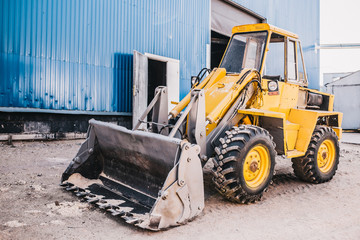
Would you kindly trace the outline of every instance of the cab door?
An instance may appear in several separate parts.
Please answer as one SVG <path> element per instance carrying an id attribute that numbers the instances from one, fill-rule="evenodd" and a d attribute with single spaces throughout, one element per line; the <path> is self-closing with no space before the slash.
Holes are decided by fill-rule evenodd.
<path id="1" fill-rule="evenodd" d="M 300 85 L 298 79 L 298 68 L 296 54 L 296 40 L 285 36 L 285 83 L 283 87 L 282 87 L 280 103 L 279 107 L 279 111 L 285 113 L 287 118 L 291 108 L 295 108 L 297 105 L 299 89 Z"/>

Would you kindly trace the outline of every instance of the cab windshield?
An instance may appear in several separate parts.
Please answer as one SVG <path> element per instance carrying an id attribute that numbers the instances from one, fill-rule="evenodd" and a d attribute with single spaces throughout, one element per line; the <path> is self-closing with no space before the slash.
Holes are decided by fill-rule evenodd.
<path id="1" fill-rule="evenodd" d="M 255 69 L 259 71 L 260 69 L 265 47 L 267 36 L 267 31 L 262 32 L 240 33 L 234 34 L 232 38 L 222 61 L 219 68 L 225 68 L 228 73 L 240 73 L 242 69 L 246 68 L 250 68 Z"/>

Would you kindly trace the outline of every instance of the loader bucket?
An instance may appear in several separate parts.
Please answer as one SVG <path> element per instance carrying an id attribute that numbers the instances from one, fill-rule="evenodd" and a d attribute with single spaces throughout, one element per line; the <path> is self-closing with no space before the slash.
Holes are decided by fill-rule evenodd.
<path id="1" fill-rule="evenodd" d="M 193 145 L 184 140 L 169 137 L 153 133 L 141 131 L 132 131 L 118 125 L 93 120 L 89 120 L 88 136 L 75 157 L 62 175 L 61 184 L 66 190 L 74 192 L 77 196 L 82 197 L 87 201 L 109 211 L 112 215 L 122 217 L 128 223 L 151 230 L 158 230 L 186 223 L 200 213 L 204 207 L 204 195 L 202 169 L 199 157 L 200 149 L 199 145 Z"/>

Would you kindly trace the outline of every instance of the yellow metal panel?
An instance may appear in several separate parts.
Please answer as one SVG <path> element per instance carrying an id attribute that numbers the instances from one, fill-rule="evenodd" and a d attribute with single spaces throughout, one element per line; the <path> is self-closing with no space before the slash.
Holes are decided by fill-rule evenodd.
<path id="1" fill-rule="evenodd" d="M 319 94 L 327 96 L 331 96 L 332 94 L 327 93 L 323 92 L 313 89 L 306 88 L 302 87 L 299 88 L 302 90 L 304 90 L 310 92 Z"/>
<path id="2" fill-rule="evenodd" d="M 299 124 L 293 123 L 289 121 L 286 121 L 286 126 L 285 124 L 286 129 L 291 130 L 299 130 L 300 126 Z"/>
<path id="3" fill-rule="evenodd" d="M 263 107 L 262 105 L 261 109 L 272 111 L 278 111 L 279 109 L 280 104 L 281 94 L 283 91 L 284 83 L 282 82 L 278 82 L 279 88 L 279 94 L 277 95 L 269 95 L 268 92 L 268 87 L 267 85 L 269 80 L 263 79 L 262 83 L 262 87 L 264 91 L 263 94 Z"/>
<path id="4" fill-rule="evenodd" d="M 310 110 L 298 109 L 291 109 L 288 119 L 291 122 L 296 123 L 300 125 L 300 127 L 295 148 L 296 150 L 305 152 L 306 151 L 311 139 L 313 131 L 314 131 L 318 118 L 322 116 L 327 116 L 336 115 L 338 116 L 339 126 L 340 129 L 342 118 L 342 113 L 337 112 L 323 111 Z M 341 133 L 336 134 L 341 137 Z M 337 128 L 332 128 L 335 129 Z"/>
<path id="5" fill-rule="evenodd" d="M 267 83 L 269 80 L 263 79 L 263 81 L 262 88 L 265 90 L 263 94 L 263 99 L 264 105 L 260 108 L 263 109 L 273 111 L 277 111 L 286 113 L 288 115 L 289 112 L 291 108 L 296 108 L 298 103 L 299 87 L 299 85 L 282 82 L 278 82 L 279 88 L 279 95 L 270 95 L 268 94 Z"/>
<path id="6" fill-rule="evenodd" d="M 284 85 L 281 92 L 281 96 L 279 110 L 282 111 L 286 110 L 287 111 L 291 108 L 292 108 L 296 107 L 297 103 L 299 86 L 295 84 L 291 84 L 287 83 L 288 84 L 284 84 Z"/>
<path id="7" fill-rule="evenodd" d="M 332 127 L 332 128 L 338 137 L 339 140 L 341 140 L 342 136 L 342 128 L 338 127 Z"/>
<path id="8" fill-rule="evenodd" d="M 258 24 L 252 24 L 237 26 L 233 27 L 232 31 L 233 35 L 235 33 L 241 32 L 245 32 L 264 31 L 269 30 L 276 33 L 286 36 L 298 39 L 298 35 L 282 29 L 276 27 L 266 23 L 262 23 Z"/>
<path id="9" fill-rule="evenodd" d="M 212 84 L 220 80 L 224 77 L 226 76 L 226 70 L 222 68 L 217 68 L 219 69 L 214 69 L 199 85 L 194 88 L 196 89 L 200 89 L 204 88 L 205 89 L 209 88 Z M 189 104 L 191 97 L 191 90 L 179 103 L 179 104 L 174 107 L 170 112 L 170 114 L 174 117 L 175 117 Z"/>
<path id="10" fill-rule="evenodd" d="M 285 121 L 284 132 L 285 132 L 286 144 L 287 151 L 294 150 L 297 139 L 297 137 L 300 126 L 299 124 L 292 123 L 288 121 Z"/>
<path id="11" fill-rule="evenodd" d="M 221 109 L 231 100 L 232 94 L 228 94 L 230 93 L 234 93 L 234 88 L 236 87 L 236 83 L 240 78 L 240 76 L 236 75 L 238 76 L 226 76 L 221 79 L 215 84 L 214 84 L 205 92 L 206 104 L 206 116 L 208 116 L 213 110 L 219 106 Z"/>
<path id="12" fill-rule="evenodd" d="M 340 128 L 342 123 L 343 113 L 339 112 L 328 111 L 312 110 L 308 110 L 306 111 L 316 112 L 318 115 L 318 117 L 327 116 L 337 116 L 338 118 L 338 125 L 339 126 L 336 126 Z"/>
<path id="13" fill-rule="evenodd" d="M 320 116 L 318 117 L 325 116 L 338 115 L 342 115 L 342 113 L 340 112 L 327 111 L 315 110 L 306 110 L 308 111 L 315 112 Z"/>
<path id="14" fill-rule="evenodd" d="M 333 111 L 334 97 L 334 95 L 331 95 L 329 99 L 329 104 L 328 111 Z"/>
<path id="15" fill-rule="evenodd" d="M 263 31 L 270 30 L 270 25 L 265 23 L 260 23 L 262 24 L 251 24 L 236 26 L 232 28 L 232 33 L 246 32 Z"/>
<path id="16" fill-rule="evenodd" d="M 252 108 L 250 109 L 246 109 L 238 110 L 238 113 L 243 114 L 257 116 L 262 116 L 267 117 L 278 118 L 282 119 L 283 123 L 282 124 L 284 127 L 285 123 L 285 113 L 272 111 L 267 110 L 263 109 L 256 109 Z M 286 145 L 286 133 L 283 128 L 284 133 L 284 137 L 283 141 L 284 147 L 284 152 L 286 155 L 287 150 Z"/>
<path id="17" fill-rule="evenodd" d="M 300 157 L 304 156 L 306 152 L 304 152 L 296 150 L 290 150 L 292 151 L 288 151 L 286 155 L 287 158 L 291 158 Z"/>
<path id="18" fill-rule="evenodd" d="M 285 114 L 280 112 L 276 112 L 262 109 L 256 109 L 253 108 L 249 109 L 244 109 L 238 110 L 238 113 L 252 115 L 258 116 L 262 116 L 278 118 L 285 118 Z"/>
<path id="19" fill-rule="evenodd" d="M 335 112 L 338 114 L 338 127 L 341 127 L 342 125 L 343 113 L 339 112 Z"/>
<path id="20" fill-rule="evenodd" d="M 279 111 L 286 113 L 287 117 L 289 113 L 291 108 L 295 108 L 297 105 L 298 97 L 299 85 L 294 84 L 286 83 L 282 89 L 281 93 L 281 97 L 280 102 Z"/>
<path id="21" fill-rule="evenodd" d="M 295 149 L 302 152 L 306 152 L 309 143 L 313 132 L 315 128 L 318 117 L 318 113 L 314 111 L 311 111 L 299 109 L 291 109 L 288 120 L 291 122 L 296 123 L 300 125 L 300 128 L 298 133 L 297 140 L 295 147 Z"/>
<path id="22" fill-rule="evenodd" d="M 253 71 L 249 72 L 246 76 L 244 74 L 248 72 L 251 69 L 243 69 L 239 75 L 229 75 L 220 80 L 215 84 L 212 85 L 209 89 L 205 90 L 206 108 L 207 120 L 211 123 L 215 122 L 217 123 L 225 114 L 239 95 L 240 91 L 253 79 L 259 76 Z M 245 76 L 243 80 L 239 84 L 238 81 L 244 76 Z"/>
<path id="23" fill-rule="evenodd" d="M 286 114 L 282 112 L 268 111 L 270 110 L 260 109 L 256 109 L 252 108 L 250 109 L 246 109 L 238 110 L 238 113 L 246 115 L 260 116 L 276 118 L 280 118 L 283 119 L 284 145 L 284 152 L 286 156 L 288 151 L 294 150 L 294 149 L 296 145 L 298 133 L 300 128 L 300 124 L 293 123 L 285 120 L 286 116 Z M 300 152 L 296 153 L 299 154 Z"/>
<path id="24" fill-rule="evenodd" d="M 284 137 L 285 155 L 288 157 L 296 157 L 303 156 L 305 153 L 309 144 L 318 119 L 319 117 L 324 116 L 337 115 L 340 122 L 342 118 L 342 114 L 337 112 L 321 111 L 310 110 L 289 108 L 290 112 L 288 115 L 288 121 L 285 121 L 286 117 L 286 114 L 282 112 L 278 112 L 261 109 L 251 109 L 246 109 L 238 110 L 238 113 L 246 115 L 261 116 L 271 117 L 276 118 L 282 118 L 284 121 Z M 341 127 L 333 127 L 340 140 L 341 136 Z"/>

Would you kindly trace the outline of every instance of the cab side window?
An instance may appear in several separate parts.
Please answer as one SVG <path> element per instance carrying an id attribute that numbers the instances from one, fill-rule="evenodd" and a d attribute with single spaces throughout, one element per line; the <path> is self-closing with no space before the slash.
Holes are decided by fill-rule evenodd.
<path id="1" fill-rule="evenodd" d="M 296 81 L 297 79 L 297 72 L 296 59 L 295 42 L 291 40 L 289 40 L 287 46 L 287 67 L 288 80 L 291 80 Z"/>
<path id="2" fill-rule="evenodd" d="M 304 70 L 304 66 L 303 62 L 302 55 L 300 48 L 300 42 L 297 42 L 297 56 L 298 62 L 297 60 L 298 66 L 298 71 L 299 77 L 299 81 L 303 83 L 307 83 L 306 82 L 305 74 L 306 74 Z"/>
<path id="3" fill-rule="evenodd" d="M 269 46 L 268 49 L 265 65 L 264 74 L 263 78 L 274 79 L 281 81 L 284 81 L 285 77 L 285 62 L 284 58 L 285 54 L 285 44 L 284 37 L 275 33 L 272 33 Z"/>

